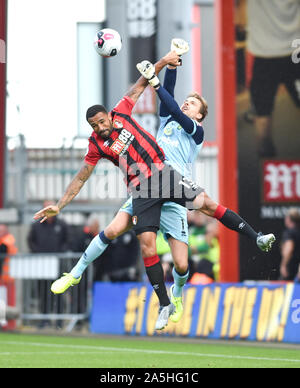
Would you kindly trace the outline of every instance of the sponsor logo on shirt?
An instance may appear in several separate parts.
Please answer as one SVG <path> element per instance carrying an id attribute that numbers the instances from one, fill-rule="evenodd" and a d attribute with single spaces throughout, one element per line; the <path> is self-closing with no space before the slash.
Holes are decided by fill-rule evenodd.
<path id="1" fill-rule="evenodd" d="M 125 146 L 125 144 L 121 141 L 118 139 L 116 139 L 110 148 L 114 153 L 119 154 L 121 153 Z"/>
<path id="2" fill-rule="evenodd" d="M 128 131 L 126 129 L 122 129 L 118 137 L 113 143 L 110 148 L 113 152 L 117 154 L 122 156 L 127 150 L 130 145 L 134 139 L 134 135 L 133 135 Z"/>

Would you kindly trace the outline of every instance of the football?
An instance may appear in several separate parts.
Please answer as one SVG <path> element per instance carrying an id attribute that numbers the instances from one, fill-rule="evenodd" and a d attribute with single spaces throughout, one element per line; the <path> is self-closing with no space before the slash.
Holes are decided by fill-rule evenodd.
<path id="1" fill-rule="evenodd" d="M 122 45 L 122 40 L 120 35 L 116 30 L 108 28 L 106 28 L 97 32 L 94 42 L 94 47 L 97 53 L 103 57 L 112 57 L 117 55 L 121 49 Z"/>

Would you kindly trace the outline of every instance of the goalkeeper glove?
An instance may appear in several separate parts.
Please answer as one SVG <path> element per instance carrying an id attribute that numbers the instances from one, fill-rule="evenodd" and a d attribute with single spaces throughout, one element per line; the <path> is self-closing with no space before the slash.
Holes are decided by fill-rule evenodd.
<path id="1" fill-rule="evenodd" d="M 177 54 L 181 56 L 189 51 L 189 44 L 185 41 L 183 39 L 175 38 L 171 40 L 171 51 L 175 51 L 176 53 Z"/>
<path id="2" fill-rule="evenodd" d="M 155 66 L 150 62 L 146 60 L 145 60 L 140 63 L 139 62 L 136 66 L 138 70 L 142 75 L 143 77 L 147 79 L 149 83 L 152 87 L 157 88 L 160 86 L 160 82 L 155 72 Z"/>
<path id="3" fill-rule="evenodd" d="M 183 39 L 175 38 L 171 40 L 171 51 L 175 51 L 177 55 L 181 56 L 189 51 L 189 44 L 185 41 Z M 180 63 L 182 66 L 182 60 L 180 57 Z"/>

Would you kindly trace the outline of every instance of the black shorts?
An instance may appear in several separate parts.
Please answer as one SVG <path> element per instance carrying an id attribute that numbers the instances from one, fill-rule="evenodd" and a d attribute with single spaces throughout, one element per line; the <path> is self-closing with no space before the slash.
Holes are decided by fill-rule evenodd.
<path id="1" fill-rule="evenodd" d="M 147 180 L 147 183 L 141 188 L 132 193 L 133 198 L 132 202 L 133 208 L 133 214 L 132 218 L 133 228 L 137 235 L 147 231 L 158 232 L 160 225 L 161 208 L 164 203 L 170 201 L 177 203 L 189 209 L 193 209 L 193 200 L 201 193 L 205 190 L 190 180 L 184 177 L 171 167 L 166 164 L 164 169 Z"/>
<path id="2" fill-rule="evenodd" d="M 250 86 L 251 99 L 256 113 L 259 116 L 270 116 L 273 110 L 275 98 L 279 84 L 284 84 L 297 107 L 300 107 L 300 65 L 293 63 L 291 55 L 288 56 L 275 58 L 264 58 L 254 57 L 253 74 Z"/>

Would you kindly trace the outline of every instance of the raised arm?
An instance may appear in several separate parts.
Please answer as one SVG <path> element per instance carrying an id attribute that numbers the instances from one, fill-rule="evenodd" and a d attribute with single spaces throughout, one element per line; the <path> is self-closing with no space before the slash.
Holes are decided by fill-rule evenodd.
<path id="1" fill-rule="evenodd" d="M 172 66 L 168 66 L 165 73 L 165 74 L 163 86 L 166 91 L 173 97 L 174 97 L 174 93 L 177 75 L 177 68 Z M 161 100 L 159 113 L 160 117 L 166 117 L 170 114 L 167 107 L 162 100 Z"/>
<path id="2" fill-rule="evenodd" d="M 155 74 L 158 75 L 163 68 L 167 65 L 170 64 L 175 67 L 180 65 L 180 58 L 178 54 L 177 55 L 175 51 L 170 51 L 168 54 L 163 57 L 154 65 L 155 67 Z M 141 76 L 137 81 L 129 90 L 126 94 L 126 96 L 130 97 L 135 103 L 148 85 L 148 80 Z"/>
<path id="3" fill-rule="evenodd" d="M 68 186 L 63 196 L 56 205 L 48 206 L 35 213 L 34 218 L 35 220 L 41 219 L 41 223 L 47 219 L 54 216 L 58 215 L 61 209 L 65 207 L 69 203 L 73 200 L 73 199 L 79 192 L 94 170 L 95 166 L 88 164 L 84 162 L 84 164 Z"/>

